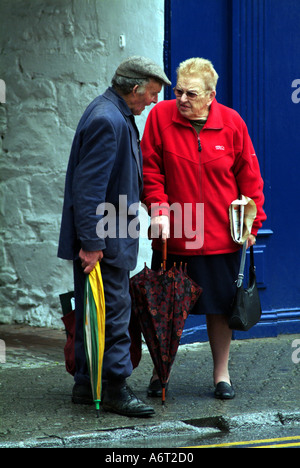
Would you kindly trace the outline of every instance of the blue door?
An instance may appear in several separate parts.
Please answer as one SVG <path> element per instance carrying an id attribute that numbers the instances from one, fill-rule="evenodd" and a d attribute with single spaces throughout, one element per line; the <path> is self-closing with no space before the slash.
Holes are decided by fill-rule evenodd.
<path id="1" fill-rule="evenodd" d="M 233 333 L 236 339 L 275 336 L 281 333 L 300 333 L 300 214 L 298 198 L 300 194 L 300 70 L 299 66 L 300 48 L 300 4 L 299 0 L 189 0 L 165 0 L 165 45 L 164 58 L 166 71 L 175 86 L 176 80 L 176 68 L 181 61 L 194 56 L 200 56 L 211 60 L 219 75 L 217 94 L 218 101 L 237 110 L 246 122 L 258 156 L 265 185 L 264 191 L 266 199 L 265 208 L 268 218 L 258 235 L 255 256 L 263 314 L 260 323 L 247 333 Z M 207 340 L 205 321 L 203 317 L 189 316 L 181 343 Z M 166 92 L 165 99 L 174 98 L 170 87 Z"/>

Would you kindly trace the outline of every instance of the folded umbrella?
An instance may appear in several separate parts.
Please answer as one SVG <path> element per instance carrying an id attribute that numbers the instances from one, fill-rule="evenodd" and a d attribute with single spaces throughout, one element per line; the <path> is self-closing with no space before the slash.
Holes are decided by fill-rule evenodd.
<path id="1" fill-rule="evenodd" d="M 146 267 L 141 272 L 130 279 L 130 289 L 132 300 L 132 309 L 138 320 L 163 390 L 162 395 L 162 402 L 164 405 L 165 399 L 165 389 L 178 348 L 186 319 L 202 292 L 202 288 L 195 283 L 186 273 L 181 264 L 178 269 L 175 264 L 170 270 L 166 271 L 165 267 L 166 257 L 166 246 L 164 243 L 163 248 L 163 265 L 160 271 L 156 272 Z"/>
<path id="2" fill-rule="evenodd" d="M 101 397 L 102 367 L 105 343 L 105 306 L 104 289 L 99 261 L 91 273 L 87 276 L 85 286 L 84 319 L 84 338 L 85 348 L 91 384 L 93 396 L 96 407 L 97 417 L 99 417 L 99 413 Z"/>

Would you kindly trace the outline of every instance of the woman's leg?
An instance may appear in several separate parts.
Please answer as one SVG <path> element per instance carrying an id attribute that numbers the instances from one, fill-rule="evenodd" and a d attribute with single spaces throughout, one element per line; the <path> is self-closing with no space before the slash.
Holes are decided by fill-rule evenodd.
<path id="1" fill-rule="evenodd" d="M 206 315 L 207 330 L 213 359 L 214 367 L 213 377 L 215 385 L 222 381 L 230 384 L 230 379 L 228 366 L 230 347 L 232 336 L 232 330 L 228 327 L 227 315 Z"/>

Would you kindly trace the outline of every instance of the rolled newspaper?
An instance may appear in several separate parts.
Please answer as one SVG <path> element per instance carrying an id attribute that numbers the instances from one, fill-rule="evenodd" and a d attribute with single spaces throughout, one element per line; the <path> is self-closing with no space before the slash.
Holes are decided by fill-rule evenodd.
<path id="1" fill-rule="evenodd" d="M 255 202 L 251 198 L 241 195 L 240 199 L 234 200 L 231 204 L 229 208 L 229 213 L 231 233 L 233 240 L 237 243 L 242 245 L 247 239 L 251 233 L 252 226 L 257 214 L 257 210 Z"/>

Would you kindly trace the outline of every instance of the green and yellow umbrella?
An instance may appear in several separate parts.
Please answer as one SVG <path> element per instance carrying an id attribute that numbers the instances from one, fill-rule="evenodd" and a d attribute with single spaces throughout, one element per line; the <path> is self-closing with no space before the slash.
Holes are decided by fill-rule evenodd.
<path id="1" fill-rule="evenodd" d="M 85 288 L 84 331 L 85 349 L 90 376 L 92 391 L 97 413 L 97 417 L 99 417 L 101 394 L 102 366 L 105 343 L 105 306 L 104 289 L 99 261 L 96 266 L 86 279 Z"/>

